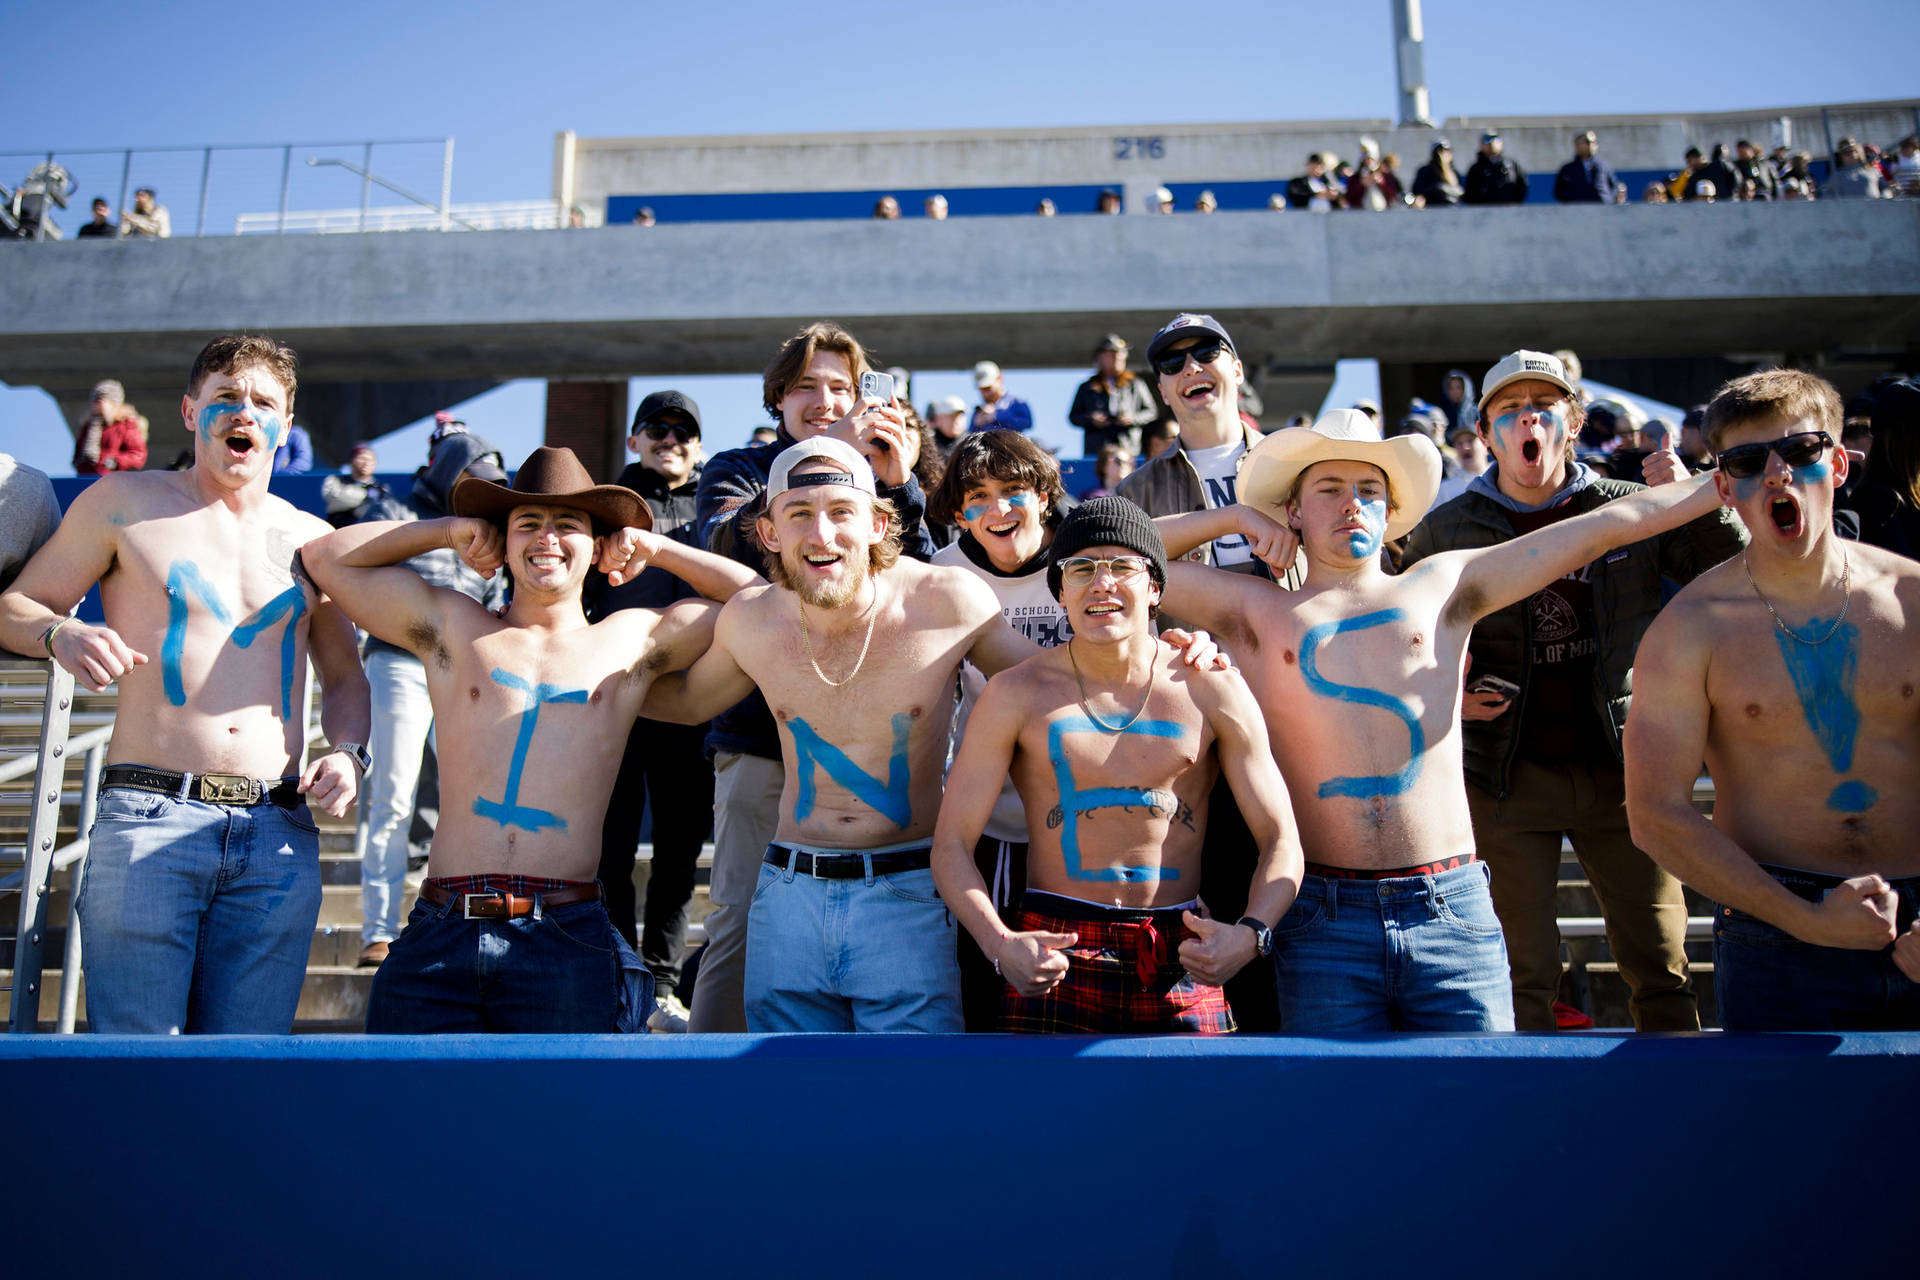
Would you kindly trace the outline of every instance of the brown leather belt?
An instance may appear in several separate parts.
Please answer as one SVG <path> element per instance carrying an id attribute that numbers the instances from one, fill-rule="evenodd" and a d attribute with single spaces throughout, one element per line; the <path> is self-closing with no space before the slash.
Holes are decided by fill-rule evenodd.
<path id="1" fill-rule="evenodd" d="M 532 913 L 537 902 L 550 907 L 559 907 L 587 901 L 598 901 L 602 896 L 602 887 L 598 881 L 572 888 L 541 893 L 531 896 L 518 896 L 498 890 L 457 894 L 428 882 L 422 884 L 419 897 L 435 905 L 443 905 L 458 900 L 462 916 L 467 919 L 502 919 L 522 917 Z"/>

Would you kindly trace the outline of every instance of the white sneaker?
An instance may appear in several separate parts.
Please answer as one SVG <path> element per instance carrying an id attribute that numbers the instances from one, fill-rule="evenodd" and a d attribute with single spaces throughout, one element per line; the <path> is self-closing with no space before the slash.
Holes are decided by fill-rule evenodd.
<path id="1" fill-rule="evenodd" d="M 689 1031 L 689 1010 L 674 994 L 655 998 L 655 1010 L 646 1021 L 649 1032 L 659 1034 L 683 1034 Z"/>

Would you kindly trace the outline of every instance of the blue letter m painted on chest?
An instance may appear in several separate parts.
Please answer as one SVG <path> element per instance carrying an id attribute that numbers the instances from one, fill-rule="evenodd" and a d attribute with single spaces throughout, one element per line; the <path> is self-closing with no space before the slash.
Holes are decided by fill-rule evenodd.
<path id="1" fill-rule="evenodd" d="M 285 617 L 286 624 L 281 643 L 282 717 L 290 719 L 293 680 L 296 668 L 297 622 L 307 609 L 304 594 L 296 583 L 272 598 L 249 619 L 236 627 L 216 590 L 202 578 L 194 562 L 177 558 L 168 569 L 169 622 L 162 649 L 162 672 L 165 695 L 172 706 L 185 706 L 186 698 L 181 665 L 189 617 L 189 592 L 219 623 L 231 627 L 230 638 L 241 648 L 248 648 L 262 632 Z"/>

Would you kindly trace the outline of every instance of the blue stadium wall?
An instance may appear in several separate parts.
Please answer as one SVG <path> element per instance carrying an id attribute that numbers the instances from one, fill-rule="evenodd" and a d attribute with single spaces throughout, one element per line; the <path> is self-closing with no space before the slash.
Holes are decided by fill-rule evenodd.
<path id="1" fill-rule="evenodd" d="M 220 1038 L 0 1037 L 0 1095 L 8 1099 L 15 1182 L 1 1208 L 8 1276 L 374 1277 L 589 1276 L 628 1271 L 664 1276 L 1555 1277 L 1887 1276 L 1913 1273 L 1911 1145 L 1920 1035 L 1628 1036 L 1600 1035 L 1104 1040 L 940 1037 Z"/>

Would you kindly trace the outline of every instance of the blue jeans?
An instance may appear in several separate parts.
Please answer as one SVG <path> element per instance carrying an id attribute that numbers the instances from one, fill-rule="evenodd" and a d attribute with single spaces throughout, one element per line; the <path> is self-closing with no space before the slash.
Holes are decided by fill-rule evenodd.
<path id="1" fill-rule="evenodd" d="M 747 934 L 745 1001 L 748 1025 L 754 1033 L 878 1031 L 957 1032 L 964 1030 L 954 921 L 935 891 L 931 870 L 906 871 L 864 879 L 826 880 L 805 876 L 762 862 L 751 906 Z"/>
<path id="2" fill-rule="evenodd" d="M 368 1005 L 367 1031 L 371 1034 L 516 1033 L 643 1033 L 653 1002 L 653 978 L 614 929 L 600 900 L 549 908 L 538 902 L 532 914 L 510 919 L 465 919 L 459 897 L 441 905 L 418 899 L 406 926 L 375 975 Z"/>
<path id="3" fill-rule="evenodd" d="M 1305 875 L 1297 900 L 1275 930 L 1274 961 L 1283 1032 L 1320 1035 L 1378 1031 L 1513 1031 L 1512 994 L 1503 935 L 1488 889 L 1490 874 L 1484 863 L 1476 862 L 1437 874 L 1379 880 L 1347 880 Z"/>
<path id="4" fill-rule="evenodd" d="M 1731 907 L 1719 906 L 1714 917 L 1714 982 L 1722 1027 L 1729 1031 L 1846 1030 L 1920 1030 L 1920 987 L 1904 975 L 1893 962 L 1891 946 L 1875 951 L 1832 948 L 1805 942 L 1768 923 Z M 1763 866 L 1783 886 L 1807 900 L 1819 902 L 1843 877 Z M 1897 897 L 1897 930 L 1904 934 L 1920 909 L 1920 876 L 1890 881 Z"/>
<path id="5" fill-rule="evenodd" d="M 297 1010 L 321 900 L 317 829 L 305 805 L 290 811 L 268 802 L 243 809 L 131 788 L 113 787 L 101 790 L 75 911 L 81 923 L 87 1016 L 93 1031 L 132 1034 L 283 1034 L 290 1031 Z"/>

